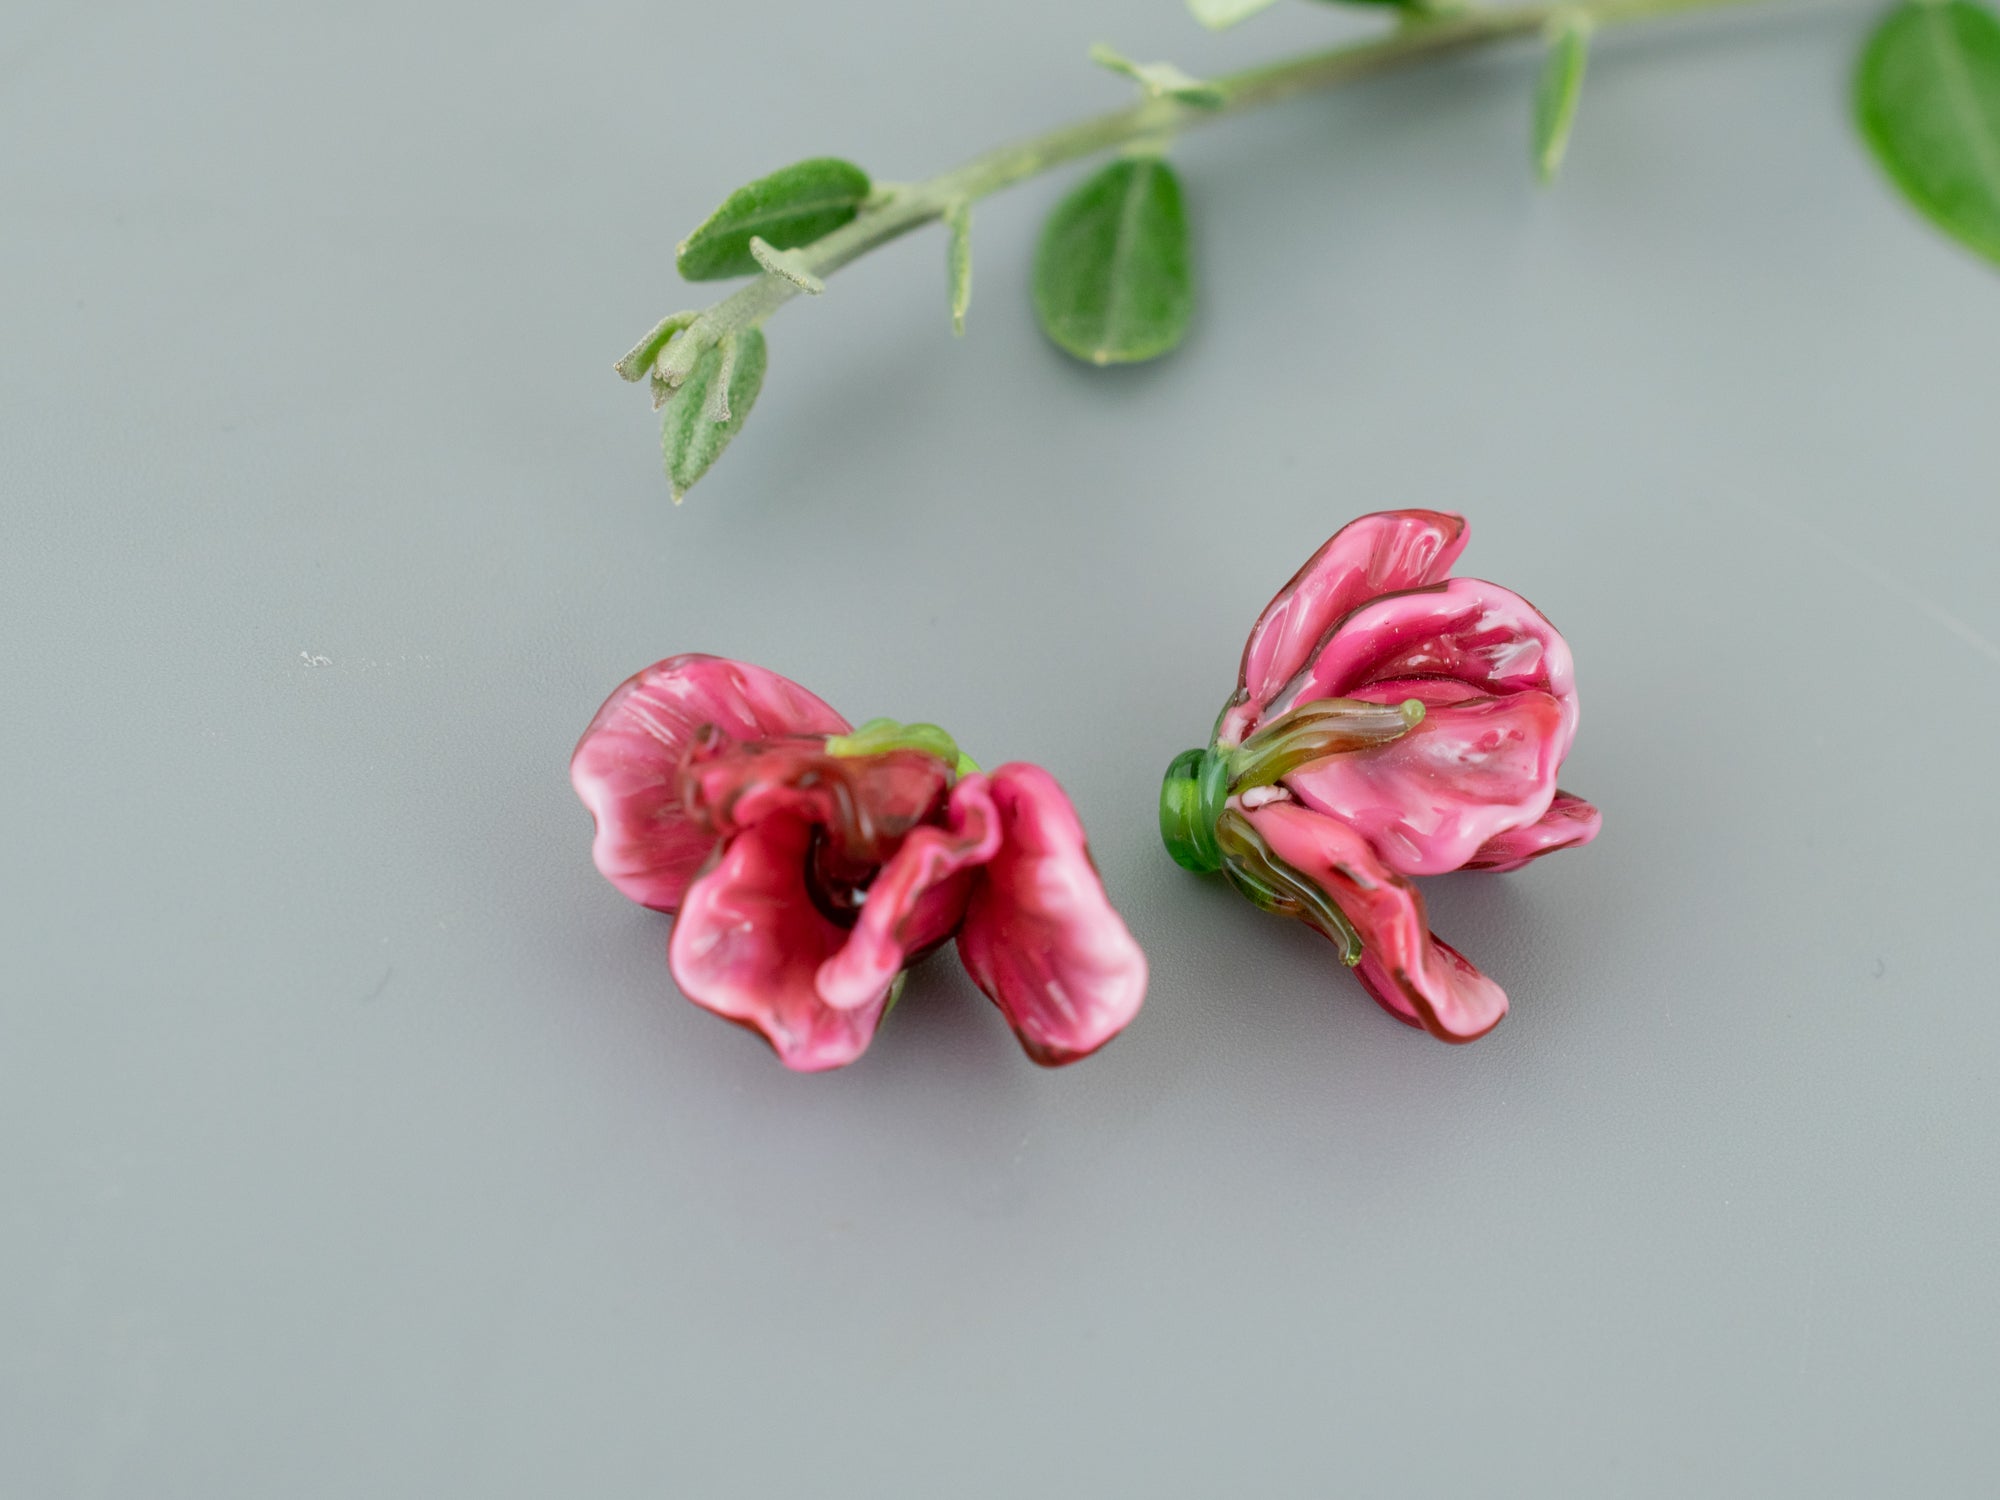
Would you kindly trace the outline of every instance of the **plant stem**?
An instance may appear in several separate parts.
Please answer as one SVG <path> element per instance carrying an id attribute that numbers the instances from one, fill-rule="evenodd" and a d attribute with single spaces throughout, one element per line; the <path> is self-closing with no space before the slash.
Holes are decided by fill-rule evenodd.
<path id="1" fill-rule="evenodd" d="M 1695 11 L 1769 2 L 1762 0 L 1544 0 L 1540 3 L 1411 15 L 1387 36 L 1280 60 L 1211 80 L 1223 97 L 1220 106 L 1200 107 L 1161 95 L 984 153 L 936 177 L 892 189 L 843 227 L 791 253 L 795 265 L 821 279 L 864 254 L 960 207 L 1022 181 L 1089 155 L 1162 137 L 1243 111 L 1436 57 L 1539 32 L 1558 16 L 1579 12 L 1602 26 Z M 802 289 L 795 281 L 766 271 L 704 312 L 665 350 L 659 371 L 671 386 L 682 383 L 705 348 L 731 332 L 760 324 Z"/>

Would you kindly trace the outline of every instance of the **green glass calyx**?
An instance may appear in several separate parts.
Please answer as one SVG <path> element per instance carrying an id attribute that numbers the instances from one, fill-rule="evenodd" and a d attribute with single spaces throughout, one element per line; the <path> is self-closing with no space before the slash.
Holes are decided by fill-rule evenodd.
<path id="1" fill-rule="evenodd" d="M 920 751 L 953 766 L 955 775 L 962 776 L 979 771 L 977 763 L 961 751 L 953 737 L 938 725 L 922 722 L 906 724 L 886 717 L 868 720 L 849 734 L 828 737 L 826 748 L 829 754 L 842 757 L 877 755 L 905 749 Z"/>
<path id="2" fill-rule="evenodd" d="M 1229 793 L 1229 754 L 1212 748 L 1185 750 L 1172 761 L 1162 783 L 1159 814 L 1162 837 L 1169 852 L 1179 865 L 1196 873 L 1209 873 L 1223 868 L 1223 856 L 1216 838 L 1216 827 Z"/>

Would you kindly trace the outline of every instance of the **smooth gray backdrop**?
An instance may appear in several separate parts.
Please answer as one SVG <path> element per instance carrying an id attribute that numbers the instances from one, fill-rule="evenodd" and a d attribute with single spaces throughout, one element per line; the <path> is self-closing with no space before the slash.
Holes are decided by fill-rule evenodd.
<path id="1" fill-rule="evenodd" d="M 2000 717 L 2000 275 L 1935 236 L 1884 189 L 1846 124 L 1843 91 L 1870 9 L 1800 7 L 1606 37 L 1560 186 L 1537 192 L 1526 168 L 1533 49 L 1454 62 L 1200 131 L 1177 147 L 1196 227 L 1201 311 L 1184 350 L 1154 368 L 1094 373 L 1044 344 L 1023 295 L 1037 224 L 1068 179 L 1041 180 L 979 207 L 970 336 L 950 338 L 936 231 L 877 254 L 772 321 L 769 385 L 740 444 L 679 511 L 669 504 L 647 402 L 608 366 L 659 315 L 703 296 L 676 284 L 672 244 L 740 180 L 830 150 L 905 179 L 1121 98 L 1086 43 L 1217 72 L 1366 22 L 1301 4 L 1214 39 L 1169 0 L 544 5 L 9 2 L 0 18 L 0 726 L 0 1497 L 190 1500 L 446 1497 L 1974 1496 L 1995 1494 L 2000 1007 L 1992 960 Z M 1033 1068 L 948 955 L 925 966 L 873 1051 L 841 1075 L 790 1077 L 756 1041 L 679 1000 L 663 964 L 667 926 L 597 878 L 565 758 L 603 694 L 649 660 L 698 648 L 791 673 L 851 714 L 937 719 L 983 760 L 1039 760 L 1068 784 L 1155 976 L 1144 1015 L 1101 1057 L 1059 1074 Z M 1467 569 L 1527 593 L 1574 642 L 1585 715 L 1565 782 L 1606 809 L 1602 841 L 1514 876 L 1432 882 L 1436 926 L 1506 986 L 1514 1013 L 1477 1046 L 1443 1047 L 1378 1014 L 1319 940 L 1170 865 L 1153 830 L 1158 771 L 1208 730 L 1255 612 L 1314 546 L 1356 512 L 1415 503 L 1472 517 Z"/>

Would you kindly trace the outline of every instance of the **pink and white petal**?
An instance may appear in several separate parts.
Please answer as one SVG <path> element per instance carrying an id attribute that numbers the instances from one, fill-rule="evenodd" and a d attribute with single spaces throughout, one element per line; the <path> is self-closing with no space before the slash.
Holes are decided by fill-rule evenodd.
<path id="1" fill-rule="evenodd" d="M 983 775 L 962 778 L 952 790 L 942 826 L 928 825 L 913 830 L 869 886 L 859 917 L 840 950 L 820 966 L 815 984 L 825 1003 L 844 1010 L 875 1003 L 911 959 L 947 936 L 962 920 L 973 885 L 971 870 L 990 861 L 1000 845 L 1000 821 Z"/>
<path id="2" fill-rule="evenodd" d="M 1375 684 L 1400 684 L 1409 679 L 1454 679 L 1493 697 L 1532 690 L 1549 694 L 1562 706 L 1562 722 L 1553 751 L 1556 765 L 1565 757 L 1576 728 L 1577 706 L 1572 659 L 1568 646 L 1554 626 L 1527 601 L 1500 586 L 1478 579 L 1454 578 L 1441 586 L 1379 598 L 1351 613 L 1330 636 L 1310 668 L 1268 706 L 1271 714 L 1320 698 L 1367 695 Z"/>
<path id="3" fill-rule="evenodd" d="M 1311 661 L 1329 631 L 1352 610 L 1382 594 L 1431 585 L 1444 579 L 1466 543 L 1467 528 L 1462 516 L 1426 510 L 1400 510 L 1366 515 L 1348 524 L 1327 541 L 1271 601 L 1251 630 L 1242 658 L 1237 692 L 1223 718 L 1219 743 L 1234 747 L 1258 725 L 1264 709 Z"/>
<path id="4" fill-rule="evenodd" d="M 814 831 L 810 822 L 778 815 L 729 839 L 715 864 L 689 886 L 669 943 L 669 964 L 677 984 L 691 1002 L 762 1033 L 789 1069 L 817 1071 L 841 1066 L 856 1059 L 870 1043 L 886 1007 L 886 988 L 870 1002 L 842 1009 L 825 1004 L 815 985 L 817 971 L 844 943 L 847 933 L 818 910 L 806 888 L 806 868 Z"/>
<path id="5" fill-rule="evenodd" d="M 1403 875 L 1440 874 L 1463 867 L 1489 840 L 1538 823 L 1556 794 L 1562 706 L 1546 692 L 1528 691 L 1501 697 L 1479 697 L 1433 708 L 1412 732 L 1389 744 L 1315 761 L 1285 777 L 1285 783 L 1308 808 L 1341 821 L 1366 837 L 1387 867 Z"/>
<path id="6" fill-rule="evenodd" d="M 957 942 L 961 958 L 974 981 L 1006 1016 L 1030 1058 L 1047 1067 L 1074 1062 L 1103 1046 L 1135 1017 L 1142 1003 L 1148 974 L 1144 955 L 1108 899 L 1087 848 L 1082 827 L 1067 796 L 1048 771 L 1015 762 L 993 771 L 988 779 L 1001 830 L 1000 846 L 978 878 Z"/>
<path id="7" fill-rule="evenodd" d="M 680 798 L 680 763 L 697 733 L 708 724 L 735 739 L 761 739 L 776 735 L 841 733 L 850 728 L 844 719 L 816 696 L 779 675 L 755 666 L 698 653 L 664 659 L 629 679 L 610 695 L 581 737 L 571 761 L 572 784 L 596 821 L 592 858 L 601 873 L 634 902 L 671 913 L 716 843 L 714 835 L 690 822 Z"/>
<path id="8" fill-rule="evenodd" d="M 1515 870 L 1544 855 L 1590 842 L 1601 831 L 1602 817 L 1599 810 L 1585 800 L 1558 790 L 1546 814 L 1537 822 L 1490 838 L 1462 868 L 1469 870 L 1503 873 Z"/>
<path id="9" fill-rule="evenodd" d="M 1358 931 L 1364 949 L 1355 975 L 1385 1009 L 1448 1042 L 1466 1042 L 1485 1034 L 1505 1016 L 1507 1004 L 1504 992 L 1454 950 L 1429 933 L 1423 900 L 1413 884 L 1377 859 L 1367 840 L 1346 825 L 1295 803 L 1273 802 L 1242 812 L 1280 861 L 1324 891 Z"/>

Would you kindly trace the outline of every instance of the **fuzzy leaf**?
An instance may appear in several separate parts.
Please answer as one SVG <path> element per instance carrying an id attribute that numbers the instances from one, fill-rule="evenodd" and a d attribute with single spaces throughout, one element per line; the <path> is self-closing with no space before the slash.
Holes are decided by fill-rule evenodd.
<path id="1" fill-rule="evenodd" d="M 972 267 L 970 237 L 970 205 L 960 201 L 945 212 L 944 221 L 950 235 L 947 260 L 949 302 L 955 335 L 963 335 L 965 328 L 965 318 L 969 305 L 972 286 Z"/>
<path id="2" fill-rule="evenodd" d="M 690 374 L 667 403 L 662 430 L 663 457 L 676 504 L 708 470 L 743 425 L 761 389 L 766 367 L 766 343 L 760 330 L 753 328 L 736 333 L 703 352 Z"/>
<path id="3" fill-rule="evenodd" d="M 1043 229 L 1034 272 L 1034 303 L 1044 332 L 1068 353 L 1100 365 L 1146 360 L 1170 351 L 1184 336 L 1193 310 L 1189 239 L 1180 183 L 1170 166 L 1155 156 L 1117 160 L 1087 180 L 1057 206 Z"/>
<path id="4" fill-rule="evenodd" d="M 1189 10 L 1201 24 L 1213 30 L 1228 28 L 1270 7 L 1277 0 L 1187 0 Z"/>
<path id="5" fill-rule="evenodd" d="M 1855 86 L 1855 106 L 1860 129 L 1888 175 L 1915 206 L 1945 232 L 1989 259 L 2000 261 L 2000 17 L 1972 0 L 1909 0 L 1890 13 L 1873 34 L 1862 55 Z"/>
<path id="6" fill-rule="evenodd" d="M 1545 183 L 1552 181 L 1565 155 L 1580 96 L 1592 28 L 1589 15 L 1572 10 L 1555 18 L 1548 31 L 1548 49 L 1535 96 L 1533 158 L 1539 180 Z"/>
<path id="7" fill-rule="evenodd" d="M 811 243 L 854 219 L 873 189 L 868 175 L 857 166 L 838 158 L 813 158 L 785 167 L 736 190 L 676 248 L 677 267 L 685 280 L 702 281 L 754 274 L 759 268 L 750 248 L 751 238 L 759 237 L 775 249 L 784 250 Z"/>
<path id="8" fill-rule="evenodd" d="M 752 257 L 759 268 L 768 273 L 780 276 L 809 295 L 818 296 L 826 290 L 824 282 L 808 269 L 802 258 L 794 252 L 773 247 L 759 236 L 753 235 L 748 242 Z"/>
<path id="9" fill-rule="evenodd" d="M 629 383 L 647 378 L 659 353 L 675 335 L 693 323 L 700 315 L 692 310 L 670 314 L 615 365 L 616 372 Z"/>
<path id="10" fill-rule="evenodd" d="M 1136 63 L 1103 43 L 1092 45 L 1089 55 L 1092 61 L 1137 83 L 1148 97 L 1171 97 L 1183 103 L 1202 108 L 1220 108 L 1226 101 L 1226 96 L 1220 87 L 1194 77 L 1171 62 Z"/>

